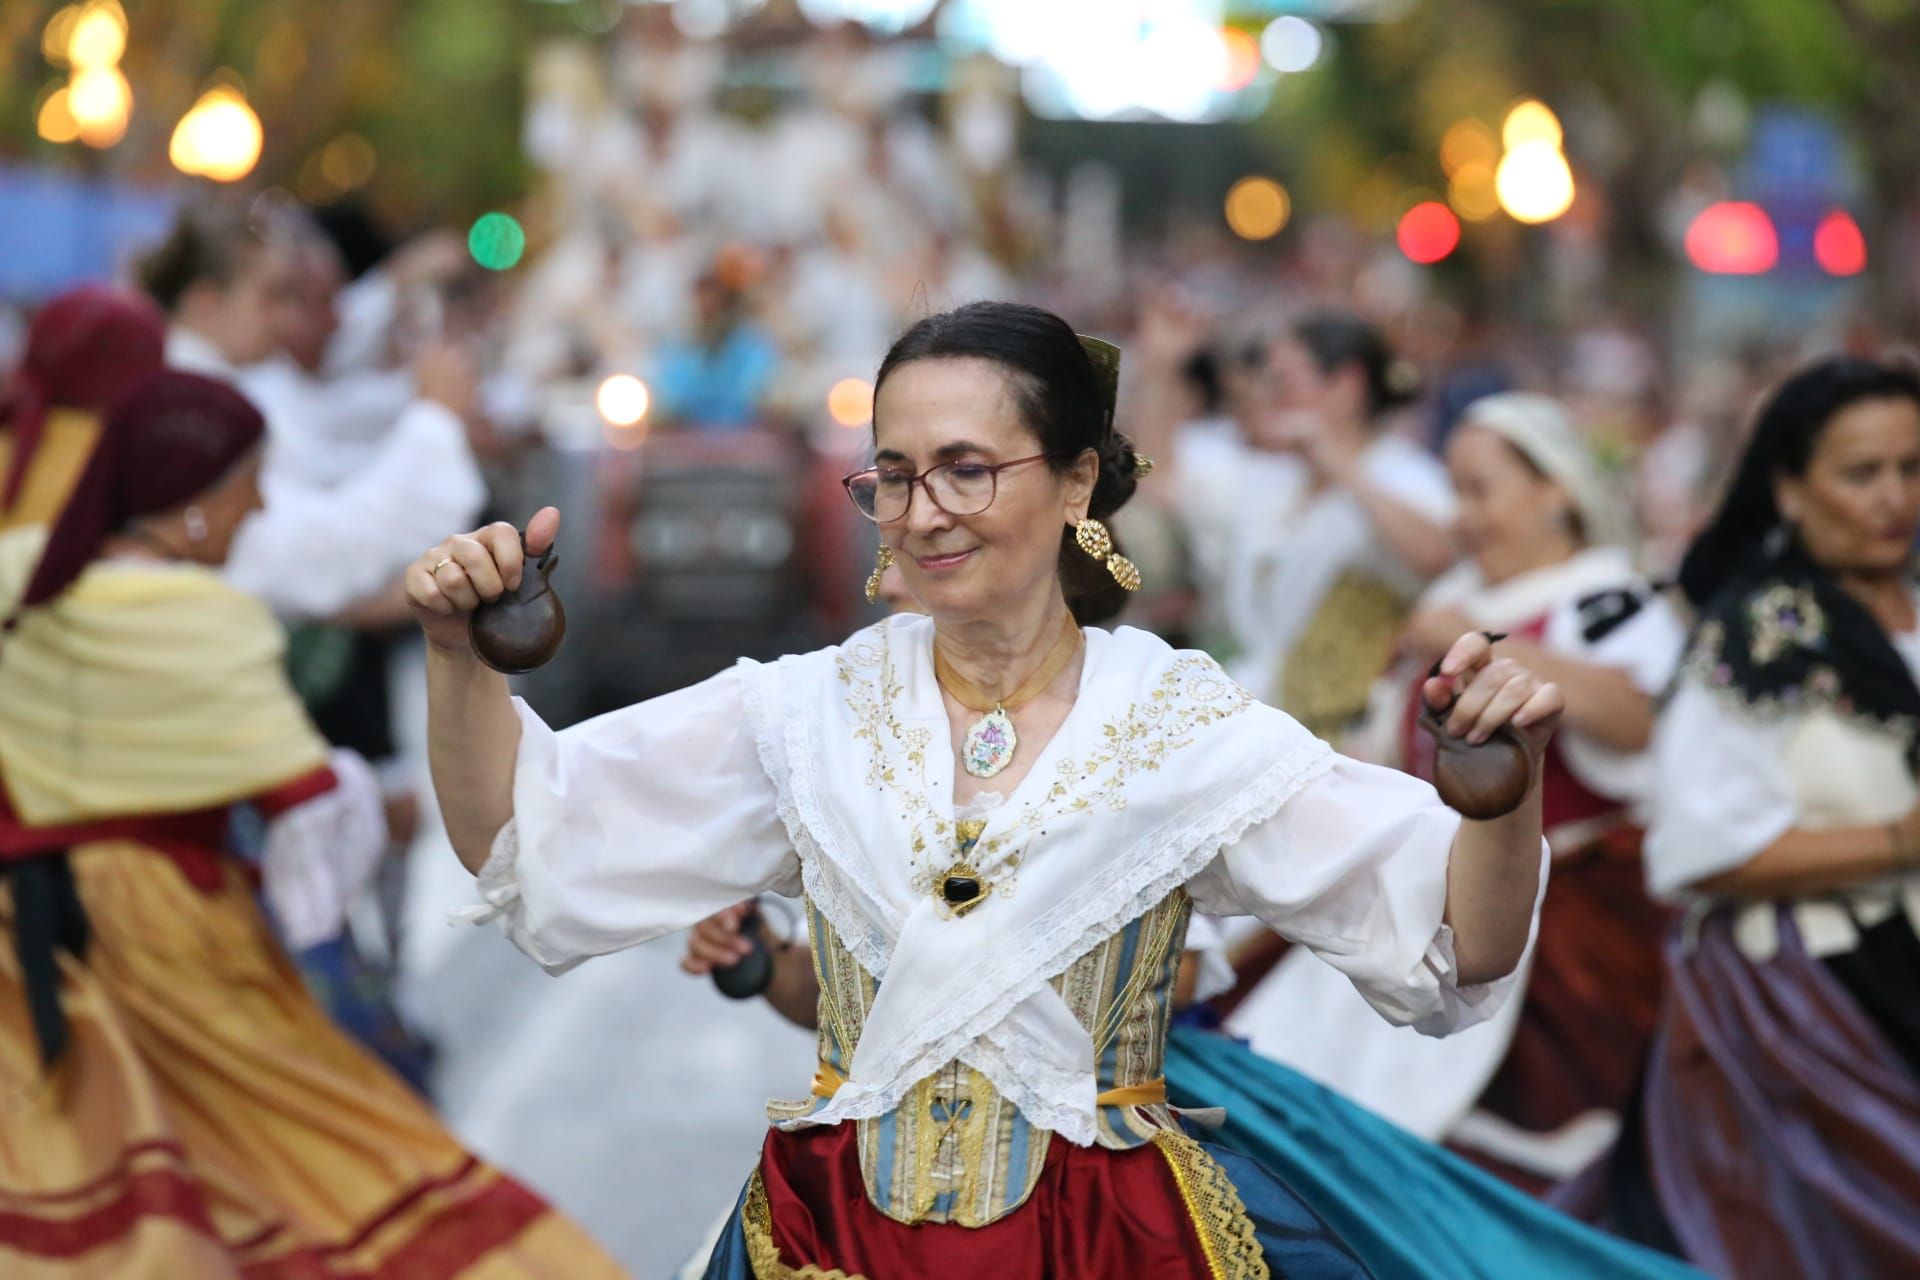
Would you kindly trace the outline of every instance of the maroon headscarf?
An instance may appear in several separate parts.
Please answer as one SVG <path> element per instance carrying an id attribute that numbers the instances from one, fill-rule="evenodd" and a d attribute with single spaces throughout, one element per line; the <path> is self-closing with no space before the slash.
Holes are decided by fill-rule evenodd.
<path id="1" fill-rule="evenodd" d="M 41 437 L 48 411 L 55 406 L 108 411 L 131 389 L 163 366 L 166 329 L 165 315 L 146 297 L 110 286 L 86 285 L 60 295 L 41 308 L 29 327 L 24 355 L 4 396 L 0 398 L 0 430 L 13 435 L 12 462 L 0 493 L 0 511 L 15 501 Z"/>
<path id="2" fill-rule="evenodd" d="M 129 390 L 108 417 L 99 444 L 53 528 L 40 561 L 20 603 L 21 608 L 41 604 L 56 597 L 93 561 L 107 538 L 140 517 L 174 510 L 211 489 L 265 439 L 264 417 L 245 396 L 223 381 L 165 368 Z"/>

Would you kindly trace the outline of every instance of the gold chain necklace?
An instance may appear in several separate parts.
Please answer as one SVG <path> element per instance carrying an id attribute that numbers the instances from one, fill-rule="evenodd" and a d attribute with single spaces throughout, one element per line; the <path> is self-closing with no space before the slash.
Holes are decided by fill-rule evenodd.
<path id="1" fill-rule="evenodd" d="M 967 709 L 985 714 L 968 729 L 963 742 L 962 765 L 972 777 L 992 778 L 1008 766 L 1018 748 L 1018 737 L 1008 712 L 1028 703 L 1046 689 L 1071 660 L 1082 637 L 1079 629 L 1069 615 L 1060 635 L 1036 669 L 1007 696 L 994 700 L 958 672 L 934 644 L 934 665 L 936 680 L 945 691 Z"/>

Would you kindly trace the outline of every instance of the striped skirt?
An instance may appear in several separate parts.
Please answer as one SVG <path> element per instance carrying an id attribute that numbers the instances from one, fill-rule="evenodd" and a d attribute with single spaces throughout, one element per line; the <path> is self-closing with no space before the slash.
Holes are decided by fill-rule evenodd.
<path id="1" fill-rule="evenodd" d="M 14 1280 L 240 1277 L 251 1280 L 425 1280 L 554 1277 L 589 1280 L 623 1274 L 580 1230 L 519 1184 L 468 1154 L 408 1087 L 336 1029 L 310 996 L 259 912 L 241 868 L 228 862 L 214 892 L 195 888 L 170 859 L 135 841 L 81 845 L 69 857 L 92 934 L 84 959 L 60 955 L 70 1048 L 51 1076 L 40 1065 L 17 961 L 12 897 L 0 883 L 0 1273 Z"/>

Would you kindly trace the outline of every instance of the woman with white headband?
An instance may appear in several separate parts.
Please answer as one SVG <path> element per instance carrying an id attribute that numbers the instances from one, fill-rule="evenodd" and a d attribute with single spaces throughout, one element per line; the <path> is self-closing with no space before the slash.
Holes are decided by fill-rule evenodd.
<path id="1" fill-rule="evenodd" d="M 1381 682 L 1370 724 L 1368 755 L 1431 778 L 1436 752 L 1411 693 L 1439 653 L 1435 639 L 1449 627 L 1507 633 L 1497 650 L 1555 680 L 1567 692 L 1565 726 L 1541 759 L 1545 829 L 1555 865 L 1525 996 L 1489 1025 L 1441 1044 L 1366 1026 L 1305 952 L 1288 956 L 1235 1012 L 1229 1026 L 1261 1051 L 1347 1093 L 1424 1136 L 1444 1140 L 1514 1183 L 1534 1191 L 1572 1176 L 1605 1149 L 1634 1086 L 1658 1013 L 1662 911 L 1643 890 L 1640 808 L 1650 785 L 1647 749 L 1656 697 L 1674 674 L 1685 636 L 1680 621 L 1637 572 L 1625 547 L 1624 503 L 1615 497 L 1583 438 L 1558 403 L 1541 395 L 1505 392 L 1471 405 L 1446 452 L 1459 512 L 1454 530 L 1465 559 L 1431 586 L 1407 625 L 1403 664 Z M 1304 1041 L 1292 1031 L 1301 1018 L 1338 1017 L 1353 1033 Z"/>

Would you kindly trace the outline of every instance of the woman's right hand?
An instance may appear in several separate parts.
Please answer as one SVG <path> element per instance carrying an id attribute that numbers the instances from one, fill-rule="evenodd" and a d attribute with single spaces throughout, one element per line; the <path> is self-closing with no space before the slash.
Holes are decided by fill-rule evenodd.
<path id="1" fill-rule="evenodd" d="M 492 601 L 519 586 L 527 556 L 540 557 L 553 547 L 560 521 L 558 510 L 547 506 L 535 514 L 527 527 L 524 553 L 520 533 L 512 524 L 500 521 L 468 534 L 453 535 L 419 557 L 404 575 L 408 604 L 431 646 L 442 653 L 472 655 L 468 634 L 468 615 L 484 601 Z"/>
<path id="2" fill-rule="evenodd" d="M 743 961 L 752 953 L 753 947 L 742 931 L 744 923 L 754 907 L 754 902 L 748 901 L 727 908 L 694 926 L 689 936 L 687 950 L 679 963 L 683 971 L 696 976 L 729 968 Z"/>

